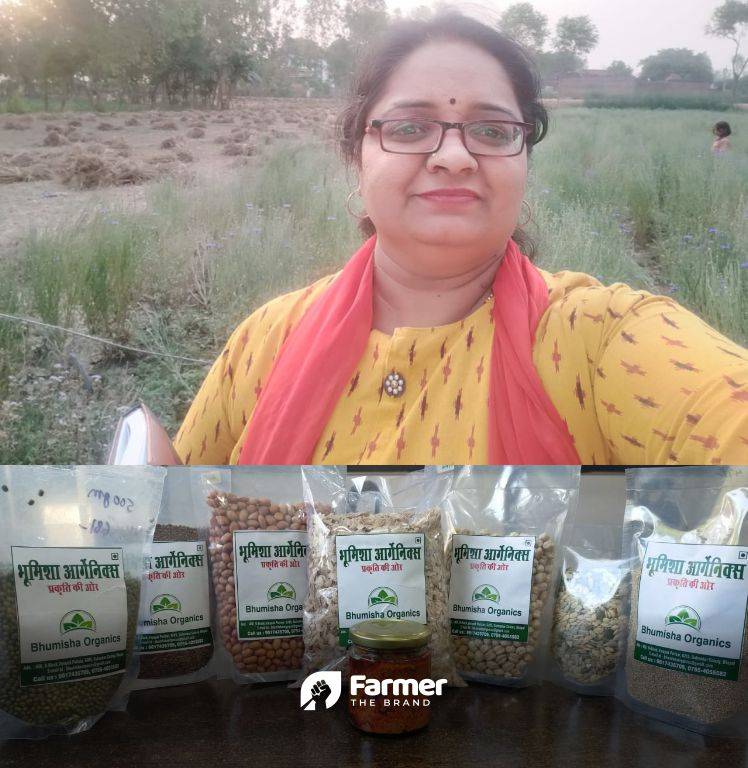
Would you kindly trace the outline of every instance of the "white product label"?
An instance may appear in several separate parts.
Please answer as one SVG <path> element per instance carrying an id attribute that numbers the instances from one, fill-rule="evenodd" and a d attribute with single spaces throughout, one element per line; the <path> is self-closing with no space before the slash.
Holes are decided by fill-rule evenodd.
<path id="1" fill-rule="evenodd" d="M 517 536 L 499 537 L 455 534 L 452 540 L 449 610 L 452 634 L 460 636 L 527 642 L 535 539 L 531 536 Z"/>
<path id="2" fill-rule="evenodd" d="M 240 640 L 266 639 L 301 636 L 303 632 L 303 606 L 307 589 L 307 531 L 259 531 L 241 530 L 234 532 L 235 586 L 237 609 L 237 632 Z"/>
<path id="3" fill-rule="evenodd" d="M 344 646 L 348 644 L 349 628 L 359 622 L 370 619 L 406 619 L 420 623 L 427 624 L 425 578 L 425 546 L 423 534 L 385 533 L 336 536 L 338 594 L 339 610 L 339 643 Z"/>
<path id="4" fill-rule="evenodd" d="M 681 672 L 730 680 L 738 680 L 748 601 L 748 547 L 727 545 L 680 544 L 661 542 L 648 542 L 642 564 L 638 603 L 638 620 L 634 656 L 641 662 Z"/>
<path id="5" fill-rule="evenodd" d="M 213 642 L 210 625 L 209 578 L 205 543 L 193 542 L 156 542 L 151 544 L 145 558 L 137 641 L 138 651 L 143 654 L 180 650 L 209 645 Z"/>
<path id="6" fill-rule="evenodd" d="M 126 665 L 127 617 L 127 596 L 124 575 L 123 553 L 121 548 L 91 548 L 22 547 L 12 546 L 11 550 L 15 580 L 20 641 L 21 672 L 20 686 L 29 686 L 108 676 L 122 672 Z"/>

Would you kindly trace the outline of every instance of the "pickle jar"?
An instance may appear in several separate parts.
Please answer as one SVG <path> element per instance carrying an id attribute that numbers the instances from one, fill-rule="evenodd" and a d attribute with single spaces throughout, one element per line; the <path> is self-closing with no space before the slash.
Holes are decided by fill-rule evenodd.
<path id="1" fill-rule="evenodd" d="M 428 645 L 431 633 L 427 625 L 405 620 L 375 620 L 364 621 L 353 626 L 349 633 L 351 644 L 348 651 L 348 662 L 351 685 L 348 703 L 349 717 L 355 726 L 366 732 L 382 734 L 401 734 L 419 730 L 428 725 L 432 703 L 432 696 L 424 694 L 418 682 L 431 679 L 431 652 Z M 364 681 L 353 676 L 364 676 L 367 682 L 364 688 Z"/>

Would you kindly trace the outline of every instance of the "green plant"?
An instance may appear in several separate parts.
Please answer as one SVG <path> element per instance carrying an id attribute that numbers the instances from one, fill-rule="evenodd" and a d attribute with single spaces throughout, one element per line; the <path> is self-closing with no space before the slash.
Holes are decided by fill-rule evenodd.
<path id="1" fill-rule="evenodd" d="M 584 107 L 603 109 L 689 110 L 706 109 L 713 111 L 727 111 L 732 109 L 730 102 L 722 94 L 686 95 L 680 95 L 661 93 L 640 94 L 615 96 L 592 94 L 584 98 Z"/>
<path id="2" fill-rule="evenodd" d="M 23 114 L 31 110 L 27 101 L 17 93 L 13 94 L 9 95 L 4 104 L 4 109 L 0 109 L 0 111 L 4 111 L 11 114 Z"/>
<path id="3" fill-rule="evenodd" d="M 22 247 L 21 259 L 24 281 L 30 306 L 35 316 L 50 324 L 60 324 L 70 317 L 72 306 L 71 299 L 75 292 L 69 261 L 68 240 L 66 234 L 48 236 L 33 232 Z"/>
<path id="4" fill-rule="evenodd" d="M 489 585 L 482 585 L 475 590 L 473 596 L 473 601 L 486 600 L 494 602 L 498 602 L 499 598 L 499 595 L 495 588 L 494 588 Z"/>
<path id="5" fill-rule="evenodd" d="M 384 587 L 373 591 L 370 595 L 368 601 L 369 605 L 376 605 L 383 604 L 398 605 L 398 600 L 397 595 L 391 588 Z"/>
<path id="6" fill-rule="evenodd" d="M 680 624 L 688 626 L 695 629 L 700 629 L 701 623 L 698 613 L 693 609 L 687 606 L 680 606 L 671 610 L 666 619 L 667 624 Z"/>
<path id="7" fill-rule="evenodd" d="M 271 599 L 281 598 L 294 599 L 296 598 L 296 593 L 293 587 L 289 584 L 281 582 L 270 588 L 269 595 Z"/>
<path id="8" fill-rule="evenodd" d="M 151 604 L 151 613 L 157 613 L 167 611 L 181 611 L 181 605 L 178 599 L 170 595 L 162 595 L 160 600 L 156 597 Z"/>
<path id="9" fill-rule="evenodd" d="M 61 633 L 64 634 L 71 631 L 80 630 L 89 630 L 93 631 L 95 628 L 95 622 L 92 615 L 85 611 L 74 611 L 66 614 L 61 621 Z"/>
<path id="10" fill-rule="evenodd" d="M 126 316 L 137 299 L 141 281 L 140 269 L 149 241 L 135 219 L 122 227 L 116 220 L 107 223 L 97 219 L 88 227 L 87 238 L 76 238 L 75 268 L 77 272 L 76 300 L 84 317 L 89 331 L 96 334 L 126 336 Z"/>

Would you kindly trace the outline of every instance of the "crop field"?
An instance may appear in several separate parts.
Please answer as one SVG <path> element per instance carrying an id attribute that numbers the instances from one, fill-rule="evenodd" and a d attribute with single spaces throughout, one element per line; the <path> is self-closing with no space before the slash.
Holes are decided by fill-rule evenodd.
<path id="1" fill-rule="evenodd" d="M 0 115 L 0 312 L 74 330 L 82 336 L 0 318 L 0 463 L 93 463 L 103 461 L 121 411 L 142 397 L 173 434 L 205 374 L 235 325 L 266 300 L 336 270 L 361 240 L 344 204 L 356 181 L 336 157 L 332 131 L 338 104 L 327 100 L 259 99 L 238 102 L 233 110 Z M 527 198 L 534 214 L 527 228 L 537 246 L 537 263 L 546 268 L 584 271 L 607 283 L 618 281 L 670 295 L 724 333 L 745 344 L 748 333 L 748 113 L 574 108 L 553 109 L 550 134 L 533 152 Z M 734 150 L 717 159 L 710 154 L 710 127 L 718 118 L 731 121 Z M 106 345 L 89 336 L 109 339 L 123 346 Z"/>

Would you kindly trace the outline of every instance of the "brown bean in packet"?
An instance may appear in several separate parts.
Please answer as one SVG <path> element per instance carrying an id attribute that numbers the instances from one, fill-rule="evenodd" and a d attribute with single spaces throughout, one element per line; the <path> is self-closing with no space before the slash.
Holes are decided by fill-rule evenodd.
<path id="1" fill-rule="evenodd" d="M 170 467 L 167 472 L 162 502 L 152 540 L 145 550 L 136 649 L 140 664 L 138 677 L 131 687 L 138 689 L 180 685 L 203 681 L 216 675 L 214 649 L 208 542 L 208 516 L 192 504 L 190 489 L 190 469 L 186 467 Z"/>

